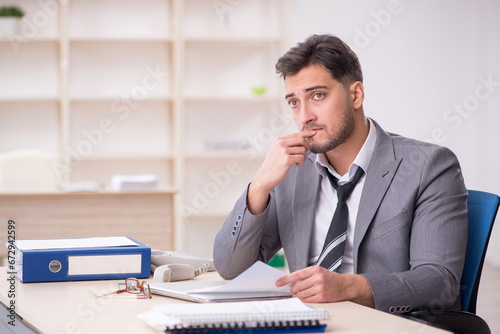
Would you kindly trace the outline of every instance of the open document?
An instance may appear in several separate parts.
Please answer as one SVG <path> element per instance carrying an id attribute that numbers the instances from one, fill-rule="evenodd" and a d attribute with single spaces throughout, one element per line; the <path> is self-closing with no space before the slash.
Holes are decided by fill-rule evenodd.
<path id="1" fill-rule="evenodd" d="M 285 273 L 262 262 L 258 261 L 245 271 L 229 282 L 211 281 L 190 281 L 186 282 L 154 283 L 150 284 L 151 291 L 155 294 L 197 302 L 238 301 L 242 300 L 283 298 L 292 296 L 289 285 L 277 288 L 275 284 L 276 280 L 286 275 Z"/>

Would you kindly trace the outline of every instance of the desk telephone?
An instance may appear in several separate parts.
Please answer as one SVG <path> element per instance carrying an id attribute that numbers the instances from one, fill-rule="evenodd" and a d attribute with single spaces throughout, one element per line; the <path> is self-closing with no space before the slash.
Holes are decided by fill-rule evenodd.
<path id="1" fill-rule="evenodd" d="M 153 274 L 153 282 L 169 282 L 192 279 L 208 271 L 214 271 L 215 269 L 212 259 L 210 259 L 194 256 L 190 254 L 181 252 L 171 251 L 151 250 L 151 270 Z"/>

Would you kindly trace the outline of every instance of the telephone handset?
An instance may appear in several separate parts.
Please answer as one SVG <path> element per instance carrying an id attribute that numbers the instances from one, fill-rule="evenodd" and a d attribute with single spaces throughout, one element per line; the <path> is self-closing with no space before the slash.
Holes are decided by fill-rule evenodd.
<path id="1" fill-rule="evenodd" d="M 151 270 L 154 274 L 153 279 L 154 282 L 169 282 L 192 279 L 206 272 L 215 270 L 215 268 L 212 260 L 195 256 L 182 252 L 170 251 L 152 250 L 151 255 Z"/>

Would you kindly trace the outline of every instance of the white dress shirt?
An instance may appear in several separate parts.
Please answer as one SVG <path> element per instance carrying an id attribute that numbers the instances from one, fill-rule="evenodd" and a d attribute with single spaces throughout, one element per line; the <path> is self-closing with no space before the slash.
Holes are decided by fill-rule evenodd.
<path id="1" fill-rule="evenodd" d="M 349 210 L 349 217 L 346 240 L 342 262 L 338 272 L 343 273 L 354 273 L 353 260 L 353 238 L 356 220 L 361 196 L 366 177 L 366 172 L 376 144 L 377 135 L 372 121 L 368 119 L 370 129 L 366 140 L 358 154 L 345 175 L 340 176 L 329 163 L 325 154 L 318 154 L 316 160 L 316 167 L 322 177 L 320 183 L 320 192 L 315 217 L 314 227 L 309 254 L 309 265 L 315 265 L 322 250 L 325 240 L 338 200 L 336 190 L 331 184 L 327 175 L 324 167 L 328 168 L 329 172 L 339 180 L 339 186 L 352 180 L 358 168 L 362 168 L 365 172 L 355 187 L 352 193 L 346 202 Z"/>

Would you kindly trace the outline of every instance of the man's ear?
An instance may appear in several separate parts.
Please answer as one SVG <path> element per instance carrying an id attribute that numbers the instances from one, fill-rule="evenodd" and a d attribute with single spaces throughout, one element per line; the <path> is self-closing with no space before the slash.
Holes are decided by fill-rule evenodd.
<path id="1" fill-rule="evenodd" d="M 350 85 L 350 89 L 349 89 L 352 105 L 354 109 L 358 109 L 362 107 L 364 99 L 364 88 L 363 84 L 359 81 L 356 81 Z"/>

